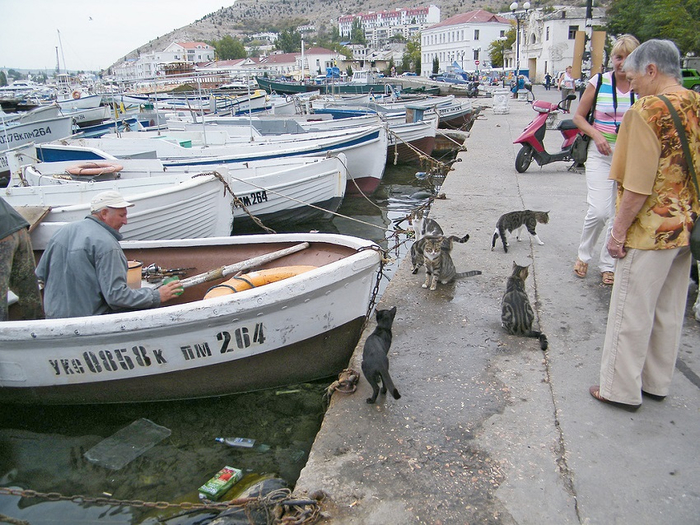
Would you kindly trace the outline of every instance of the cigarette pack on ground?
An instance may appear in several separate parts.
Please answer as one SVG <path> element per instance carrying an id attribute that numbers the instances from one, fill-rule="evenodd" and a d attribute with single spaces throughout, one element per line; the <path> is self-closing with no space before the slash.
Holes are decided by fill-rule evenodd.
<path id="1" fill-rule="evenodd" d="M 217 474 L 198 489 L 200 493 L 210 499 L 215 500 L 219 498 L 225 493 L 237 482 L 244 476 L 241 470 L 228 466 L 226 466 L 220 470 Z"/>

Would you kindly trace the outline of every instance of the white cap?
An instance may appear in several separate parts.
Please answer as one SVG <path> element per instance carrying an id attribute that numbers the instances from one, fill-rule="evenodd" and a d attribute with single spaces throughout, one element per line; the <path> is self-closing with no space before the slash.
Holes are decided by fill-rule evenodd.
<path id="1" fill-rule="evenodd" d="M 91 212 L 96 212 L 106 208 L 114 208 L 118 209 L 135 206 L 133 204 L 125 200 L 119 192 L 112 190 L 99 193 L 91 200 Z"/>

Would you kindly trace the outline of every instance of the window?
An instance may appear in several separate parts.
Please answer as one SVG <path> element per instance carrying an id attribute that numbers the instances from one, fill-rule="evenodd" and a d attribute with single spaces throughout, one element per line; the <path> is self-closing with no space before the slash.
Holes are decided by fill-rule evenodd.
<path id="1" fill-rule="evenodd" d="M 473 52 L 473 59 L 475 60 L 479 60 L 480 49 L 475 49 Z"/>
<path id="2" fill-rule="evenodd" d="M 474 40 L 479 40 L 479 34 L 480 30 L 479 29 L 475 29 L 474 32 Z"/>
<path id="3" fill-rule="evenodd" d="M 571 40 L 575 40 L 576 34 L 576 33 L 579 29 L 578 25 L 574 26 L 569 26 L 568 35 L 568 39 Z"/>
<path id="4" fill-rule="evenodd" d="M 545 40 L 548 41 L 549 41 L 550 37 L 550 27 L 547 27 L 546 30 L 546 36 Z"/>

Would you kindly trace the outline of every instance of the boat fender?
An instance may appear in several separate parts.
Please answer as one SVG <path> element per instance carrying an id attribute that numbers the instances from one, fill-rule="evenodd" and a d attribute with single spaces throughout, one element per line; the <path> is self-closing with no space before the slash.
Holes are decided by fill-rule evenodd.
<path id="1" fill-rule="evenodd" d="M 84 176 L 94 175 L 111 174 L 123 170 L 123 166 L 117 163 L 102 161 L 94 161 L 67 167 L 65 171 L 71 175 Z"/>
<path id="2" fill-rule="evenodd" d="M 73 99 L 79 99 L 81 97 L 81 93 L 78 91 L 76 90 L 72 92 L 72 95 Z"/>
<path id="3" fill-rule="evenodd" d="M 211 287 L 204 296 L 204 299 L 209 299 L 229 295 L 281 280 L 298 275 L 302 273 L 316 269 L 316 266 L 301 266 L 292 266 L 280 267 L 251 272 L 241 276 L 235 276 L 228 280 L 218 285 Z"/>

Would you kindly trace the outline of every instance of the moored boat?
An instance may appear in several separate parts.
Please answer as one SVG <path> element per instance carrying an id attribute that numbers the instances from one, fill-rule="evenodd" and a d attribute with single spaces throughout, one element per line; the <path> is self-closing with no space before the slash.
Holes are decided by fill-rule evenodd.
<path id="1" fill-rule="evenodd" d="M 329 218 L 342 203 L 347 181 L 347 158 L 341 153 L 325 157 L 295 157 L 200 167 L 183 166 L 166 168 L 158 159 L 119 159 L 95 149 L 53 145 L 92 157 L 91 161 L 24 163 L 21 159 L 36 159 L 36 153 L 17 150 L 13 179 L 5 194 L 11 205 L 52 206 L 51 212 L 32 232 L 34 247 L 43 247 L 54 230 L 69 220 L 78 220 L 88 213 L 87 207 L 93 195 L 106 189 L 116 189 L 135 202 L 138 194 L 148 193 L 150 198 L 129 214 L 129 223 L 121 230 L 126 239 L 153 239 L 171 237 L 202 237 L 231 234 L 231 208 L 237 233 L 258 227 L 250 213 L 271 229 L 279 229 L 296 223 Z M 90 167 L 94 163 L 105 166 L 105 171 L 88 176 L 77 169 L 81 165 Z M 152 226 L 135 224 L 146 219 L 147 208 L 155 208 Z M 158 192 L 163 194 L 157 207 L 154 199 Z M 167 194 L 171 201 L 168 206 L 162 200 Z"/>
<path id="2" fill-rule="evenodd" d="M 262 265 L 264 269 L 308 264 L 317 268 L 283 280 L 230 295 L 203 300 L 208 289 L 225 278 L 189 286 L 173 304 L 155 309 L 78 318 L 4 322 L 0 335 L 0 402 L 55 404 L 118 403 L 206 397 L 273 387 L 335 375 L 346 366 L 361 333 L 380 263 L 380 255 L 370 241 L 334 234 L 270 234 L 204 239 L 123 242 L 126 258 L 165 269 L 188 268 L 190 277 L 286 248 L 300 247 L 295 253 Z"/>

